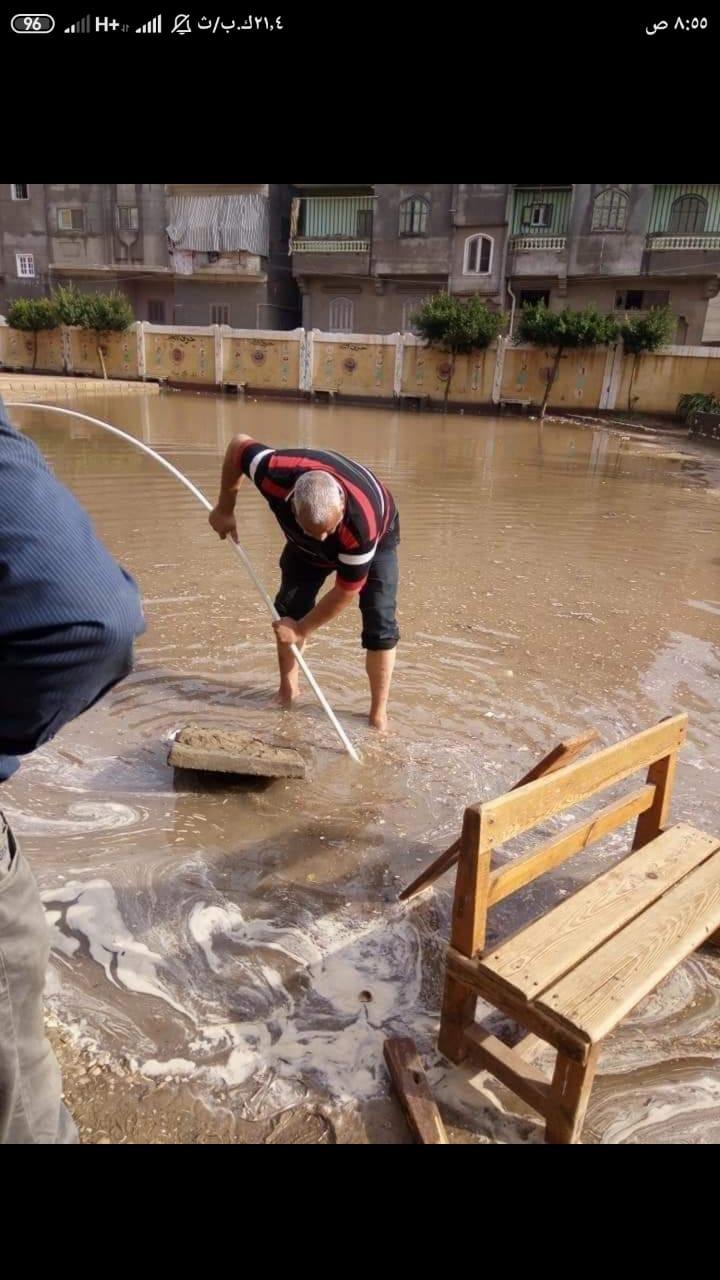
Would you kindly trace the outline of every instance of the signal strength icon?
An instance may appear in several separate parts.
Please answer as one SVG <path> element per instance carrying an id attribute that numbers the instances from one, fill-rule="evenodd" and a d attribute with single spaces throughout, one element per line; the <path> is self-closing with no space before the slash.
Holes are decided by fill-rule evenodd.
<path id="1" fill-rule="evenodd" d="M 162 14 L 159 14 L 147 23 L 136 28 L 136 34 L 162 34 Z"/>
<path id="2" fill-rule="evenodd" d="M 87 15 L 65 28 L 64 31 L 65 34 L 88 34 L 92 32 L 92 15 Z"/>

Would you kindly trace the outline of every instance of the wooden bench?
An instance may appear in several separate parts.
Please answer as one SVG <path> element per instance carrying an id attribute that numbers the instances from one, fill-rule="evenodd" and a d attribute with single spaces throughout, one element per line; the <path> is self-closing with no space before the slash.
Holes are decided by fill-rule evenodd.
<path id="1" fill-rule="evenodd" d="M 582 760 L 561 767 L 485 804 L 471 806 L 465 811 L 459 854 L 438 1048 L 452 1061 L 475 1060 L 546 1118 L 546 1142 L 578 1142 L 603 1038 L 673 969 L 704 942 L 720 946 L 720 839 L 684 823 L 666 828 L 677 754 L 687 734 L 687 715 L 681 714 Z M 637 821 L 631 851 L 622 861 L 507 940 L 484 951 L 488 908 L 635 817 Z M 494 849 L 649 766 L 646 782 L 518 858 L 491 870 Z M 474 1022 L 478 996 L 515 1021 L 529 1034 L 512 1048 Z M 529 1061 L 538 1047 L 550 1044 L 557 1052 L 553 1078 L 549 1080 Z"/>

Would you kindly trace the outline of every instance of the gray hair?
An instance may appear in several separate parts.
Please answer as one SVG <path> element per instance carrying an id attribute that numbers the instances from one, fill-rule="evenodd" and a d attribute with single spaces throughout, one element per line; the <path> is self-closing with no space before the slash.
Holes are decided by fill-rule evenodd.
<path id="1" fill-rule="evenodd" d="M 344 494 L 339 484 L 329 473 L 317 470 L 304 473 L 298 480 L 293 491 L 293 499 L 297 514 L 310 525 L 317 526 L 328 524 L 344 507 Z"/>

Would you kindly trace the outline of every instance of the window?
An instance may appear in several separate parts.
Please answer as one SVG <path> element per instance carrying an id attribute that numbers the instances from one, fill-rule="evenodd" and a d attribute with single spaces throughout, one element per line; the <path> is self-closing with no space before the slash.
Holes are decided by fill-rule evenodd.
<path id="1" fill-rule="evenodd" d="M 524 229 L 530 228 L 543 229 L 548 227 L 552 224 L 553 204 L 537 203 L 531 205 L 525 206 L 522 213 L 522 224 Z"/>
<path id="2" fill-rule="evenodd" d="M 702 197 L 695 195 L 688 195 L 678 198 L 672 205 L 670 216 L 669 231 L 673 233 L 700 233 L 704 231 L 707 212 L 707 203 Z"/>
<path id="3" fill-rule="evenodd" d="M 628 290 L 616 293 L 615 308 L 619 310 L 648 310 L 653 307 L 668 306 L 670 298 L 669 290 Z"/>
<path id="4" fill-rule="evenodd" d="M 429 202 L 421 197 L 408 197 L 400 203 L 400 213 L 399 232 L 401 236 L 423 236 L 427 234 L 429 207 Z"/>
<path id="5" fill-rule="evenodd" d="M 468 274 L 489 274 L 491 267 L 493 243 L 491 237 L 481 234 L 477 234 L 467 239 L 465 245 L 463 273 Z"/>
<path id="6" fill-rule="evenodd" d="M 357 211 L 357 238 L 363 240 L 369 240 L 372 235 L 372 227 L 373 213 L 372 209 L 362 209 Z"/>
<path id="7" fill-rule="evenodd" d="M 210 323 L 214 325 L 229 325 L 229 306 L 224 304 L 211 304 L 210 309 Z"/>
<path id="8" fill-rule="evenodd" d="M 550 294 L 550 290 L 528 289 L 520 291 L 520 305 L 521 309 L 527 306 L 541 303 L 547 308 L 549 308 Z"/>
<path id="9" fill-rule="evenodd" d="M 592 231 L 623 231 L 625 227 L 628 198 L 626 193 L 617 188 L 608 188 L 600 193 L 594 200 L 591 228 Z"/>
<path id="10" fill-rule="evenodd" d="M 161 325 L 165 324 L 165 302 L 161 299 L 148 299 L 148 323 Z"/>
<path id="11" fill-rule="evenodd" d="M 57 220 L 58 230 L 63 231 L 82 231 L 84 227 L 84 210 L 76 208 L 59 208 L 57 212 Z"/>
<path id="12" fill-rule="evenodd" d="M 643 292 L 638 290 L 627 290 L 616 294 L 616 309 L 625 310 L 640 310 L 644 309 L 643 301 L 644 297 Z"/>
<path id="13" fill-rule="evenodd" d="M 21 278 L 35 278 L 34 256 L 30 254 L 17 253 L 16 258 L 17 275 Z"/>
<path id="14" fill-rule="evenodd" d="M 344 297 L 338 297 L 331 300 L 329 311 L 329 328 L 331 332 L 352 332 L 354 319 L 354 305 L 352 300 Z"/>
<path id="15" fill-rule="evenodd" d="M 406 299 L 403 303 L 402 312 L 402 319 L 401 323 L 403 332 L 418 332 L 413 324 L 413 318 L 419 310 L 422 304 L 423 298 L 419 297 Z"/>
<path id="16" fill-rule="evenodd" d="M 29 199 L 29 188 L 27 184 L 11 184 L 11 198 L 16 201 Z"/>
<path id="17" fill-rule="evenodd" d="M 137 206 L 129 206 L 119 205 L 117 208 L 117 226 L 119 231 L 134 231 L 139 229 L 139 218 Z"/>

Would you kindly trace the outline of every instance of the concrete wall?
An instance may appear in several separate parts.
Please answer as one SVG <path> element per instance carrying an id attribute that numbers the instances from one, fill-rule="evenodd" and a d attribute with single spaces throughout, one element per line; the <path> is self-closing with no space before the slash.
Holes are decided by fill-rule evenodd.
<path id="1" fill-rule="evenodd" d="M 443 400 L 451 363 L 445 353 L 429 348 L 411 334 L 335 334 L 319 331 L 238 330 L 227 327 L 181 327 L 138 324 L 125 332 L 100 336 L 108 376 L 122 379 L 145 378 L 210 387 L 229 385 L 289 394 L 320 392 L 388 400 L 410 397 L 437 403 Z M 657 355 L 642 357 L 636 362 L 618 348 L 568 352 L 563 359 L 549 399 L 550 408 L 568 411 L 628 411 L 628 394 L 632 375 L 632 408 L 638 412 L 674 415 L 681 394 L 708 391 L 720 396 L 720 347 L 674 346 Z M 553 353 L 521 344 L 511 346 L 501 340 L 497 347 L 457 359 L 449 398 L 454 403 L 489 407 L 504 400 L 540 405 Z M 38 335 L 37 371 L 81 373 L 101 377 L 96 335 L 79 329 L 60 329 Z M 0 324 L 0 362 L 7 368 L 32 369 L 33 337 Z"/>
<path id="2" fill-rule="evenodd" d="M 332 280 L 309 280 L 303 299 L 303 327 L 307 329 L 318 328 L 327 332 L 331 330 L 331 308 L 334 298 L 345 298 L 353 301 L 353 332 L 388 334 L 410 328 L 409 316 L 425 297 L 443 288 L 442 280 L 380 282 L 349 280 L 345 277 Z"/>

